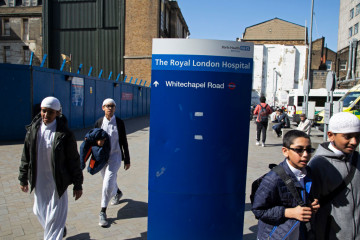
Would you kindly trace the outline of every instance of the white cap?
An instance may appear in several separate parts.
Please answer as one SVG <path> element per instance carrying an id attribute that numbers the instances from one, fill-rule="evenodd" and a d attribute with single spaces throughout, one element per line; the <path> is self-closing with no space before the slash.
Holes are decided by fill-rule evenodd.
<path id="1" fill-rule="evenodd" d="M 348 112 L 341 112 L 335 114 L 330 118 L 329 123 L 329 127 L 328 131 L 335 133 L 353 133 L 360 132 L 360 120 L 354 115 Z"/>
<path id="2" fill-rule="evenodd" d="M 108 98 L 104 100 L 102 106 L 104 106 L 110 104 L 114 104 L 116 107 L 116 104 L 114 100 L 110 98 Z"/>
<path id="3" fill-rule="evenodd" d="M 43 99 L 41 103 L 41 107 L 43 107 L 52 109 L 56 111 L 60 111 L 61 107 L 60 101 L 57 98 L 53 97 L 47 97 Z"/>

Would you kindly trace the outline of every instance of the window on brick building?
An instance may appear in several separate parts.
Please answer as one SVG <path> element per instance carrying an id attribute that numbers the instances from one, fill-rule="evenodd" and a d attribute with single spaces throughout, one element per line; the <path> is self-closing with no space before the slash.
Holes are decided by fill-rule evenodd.
<path id="1" fill-rule="evenodd" d="M 3 49 L 3 63 L 5 63 L 9 62 L 9 59 L 11 55 L 10 50 L 10 46 L 4 46 Z"/>
<path id="2" fill-rule="evenodd" d="M 330 71 L 332 70 L 332 61 L 328 60 L 326 60 L 326 62 L 327 70 Z"/>
<path id="3" fill-rule="evenodd" d="M 353 35 L 353 30 L 351 26 L 349 29 L 349 37 L 352 37 Z"/>
<path id="4" fill-rule="evenodd" d="M 5 36 L 10 36 L 10 32 L 11 28 L 10 27 L 10 23 L 9 19 L 3 19 L 2 24 L 3 22 L 2 27 L 2 35 Z"/>
<path id="5" fill-rule="evenodd" d="M 23 60 L 24 64 L 28 64 L 30 62 L 31 52 L 32 51 L 30 51 L 28 46 L 23 46 Z"/>
<path id="6" fill-rule="evenodd" d="M 23 27 L 22 31 L 23 35 L 23 38 L 22 38 L 24 41 L 29 40 L 29 23 L 28 19 L 23 19 Z"/>
<path id="7" fill-rule="evenodd" d="M 359 23 L 358 23 L 354 25 L 354 35 L 356 35 L 357 34 L 359 29 L 358 30 L 359 26 Z"/>
<path id="8" fill-rule="evenodd" d="M 8 0 L 8 6 L 11 7 L 15 7 L 16 3 L 16 0 Z"/>
<path id="9" fill-rule="evenodd" d="M 354 15 L 354 9 L 351 9 L 350 12 L 350 19 L 353 19 Z"/>
<path id="10" fill-rule="evenodd" d="M 38 6 L 39 5 L 38 0 L 22 0 L 22 5 L 25 6 Z"/>
<path id="11" fill-rule="evenodd" d="M 7 6 L 9 7 L 22 6 L 24 1 L 25 0 L 7 0 Z M 26 0 L 29 1 L 31 0 Z M 26 6 L 25 4 L 24 6 Z"/>
<path id="12" fill-rule="evenodd" d="M 23 6 L 36 6 L 41 5 L 41 1 L 37 0 L 21 0 Z"/>
<path id="13" fill-rule="evenodd" d="M 339 70 L 344 71 L 346 70 L 347 66 L 347 61 L 346 60 L 342 60 L 340 61 Z"/>
<path id="14" fill-rule="evenodd" d="M 360 2 L 358 5 L 357 3 L 355 14 L 356 16 L 360 14 Z"/>

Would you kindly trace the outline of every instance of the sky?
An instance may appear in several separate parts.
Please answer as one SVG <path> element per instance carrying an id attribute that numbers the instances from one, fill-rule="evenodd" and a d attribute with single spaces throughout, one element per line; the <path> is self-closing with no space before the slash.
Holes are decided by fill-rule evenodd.
<path id="1" fill-rule="evenodd" d="M 312 0 L 225 0 L 221 1 L 209 0 L 177 0 L 179 6 L 190 31 L 190 38 L 197 39 L 236 40 L 236 38 L 241 38 L 246 28 L 272 19 L 276 17 L 289 22 L 308 27 L 308 33 L 310 33 L 311 11 Z M 314 0 L 314 11 L 312 41 L 324 37 L 328 48 L 336 52 L 337 46 L 338 20 L 340 0 Z"/>

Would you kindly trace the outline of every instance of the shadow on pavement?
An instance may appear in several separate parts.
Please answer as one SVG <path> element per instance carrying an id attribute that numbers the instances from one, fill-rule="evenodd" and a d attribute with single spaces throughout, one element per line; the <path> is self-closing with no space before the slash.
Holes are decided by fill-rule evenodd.
<path id="1" fill-rule="evenodd" d="M 245 203 L 245 211 L 251 211 L 251 207 L 252 209 L 251 203 Z"/>
<path id="2" fill-rule="evenodd" d="M 257 225 L 253 225 L 255 226 L 252 226 L 248 229 L 250 230 L 254 233 L 244 234 L 243 236 L 243 240 L 252 240 L 257 239 Z"/>
<path id="3" fill-rule="evenodd" d="M 124 239 L 127 240 L 146 240 L 147 238 L 147 232 L 143 232 L 142 234 L 141 232 L 141 237 L 132 238 L 128 239 Z"/>
<path id="4" fill-rule="evenodd" d="M 150 126 L 150 119 L 149 115 L 147 116 L 146 116 L 135 118 L 124 120 L 125 125 L 127 134 L 131 134 L 132 133 L 148 127 Z"/>
<path id="5" fill-rule="evenodd" d="M 80 234 L 79 234 L 66 238 L 68 240 L 91 240 L 90 235 L 89 233 L 82 233 Z"/>
<path id="6" fill-rule="evenodd" d="M 119 204 L 127 203 L 125 206 L 118 210 L 117 217 L 115 218 L 108 218 L 109 226 L 112 224 L 116 224 L 115 220 L 125 219 L 136 218 L 147 217 L 148 215 L 148 203 L 144 202 L 136 201 L 129 199 L 122 199 Z"/>

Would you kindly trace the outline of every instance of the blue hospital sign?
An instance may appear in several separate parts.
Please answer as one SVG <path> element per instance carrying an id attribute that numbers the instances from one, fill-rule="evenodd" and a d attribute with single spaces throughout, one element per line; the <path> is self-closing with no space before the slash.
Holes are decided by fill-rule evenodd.
<path id="1" fill-rule="evenodd" d="M 242 239 L 244 212 L 249 129 L 249 115 L 251 98 L 253 65 L 253 44 L 228 41 L 185 39 L 153 39 L 151 107 L 150 118 L 149 187 L 148 224 L 148 240 L 201 239 Z"/>

